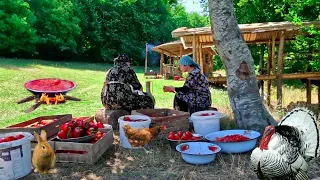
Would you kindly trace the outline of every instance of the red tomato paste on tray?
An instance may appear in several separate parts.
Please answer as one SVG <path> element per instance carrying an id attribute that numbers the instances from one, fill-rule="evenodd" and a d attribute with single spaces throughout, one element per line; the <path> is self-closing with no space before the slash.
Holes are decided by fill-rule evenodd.
<path id="1" fill-rule="evenodd" d="M 51 91 L 58 92 L 62 92 L 70 90 L 74 88 L 75 86 L 74 82 L 55 78 L 49 78 L 47 79 L 39 79 L 30 81 L 25 84 L 25 88 L 32 91 L 46 92 Z"/>

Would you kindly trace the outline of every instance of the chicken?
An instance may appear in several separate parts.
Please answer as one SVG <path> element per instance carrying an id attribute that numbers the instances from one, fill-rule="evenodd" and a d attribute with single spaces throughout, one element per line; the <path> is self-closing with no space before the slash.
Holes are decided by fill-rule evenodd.
<path id="1" fill-rule="evenodd" d="M 149 143 L 152 140 L 158 136 L 161 131 L 166 129 L 166 127 L 164 125 L 156 126 L 152 128 L 147 128 L 135 129 L 130 126 L 131 125 L 125 124 L 124 123 L 123 128 L 126 138 L 127 136 L 129 143 L 132 147 L 142 147 Z"/>
<path id="2" fill-rule="evenodd" d="M 253 150 L 251 156 L 251 162 L 253 169 L 257 174 L 260 179 L 308 179 L 307 172 L 309 161 L 319 156 L 319 129 L 317 123 L 315 114 L 308 109 L 299 107 L 294 109 L 285 116 L 278 124 L 278 126 L 267 126 L 264 133 L 259 147 Z"/>

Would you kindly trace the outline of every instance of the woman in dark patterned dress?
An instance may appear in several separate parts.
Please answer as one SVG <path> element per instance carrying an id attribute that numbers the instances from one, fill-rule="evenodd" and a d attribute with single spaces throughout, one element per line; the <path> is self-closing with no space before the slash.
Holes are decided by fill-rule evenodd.
<path id="1" fill-rule="evenodd" d="M 130 66 L 130 60 L 127 55 L 124 54 L 117 57 L 114 61 L 115 65 L 107 71 L 106 78 L 102 90 L 101 95 L 101 99 L 102 103 L 106 109 L 121 109 L 126 110 L 131 113 L 131 110 L 140 109 L 154 108 L 155 104 L 154 99 L 152 95 L 148 93 L 142 92 L 142 86 L 139 81 L 134 70 Z"/>
<path id="2" fill-rule="evenodd" d="M 212 101 L 211 99 L 211 95 L 209 87 L 209 83 L 205 75 L 201 73 L 199 64 L 194 61 L 191 57 L 187 56 L 182 56 L 179 62 L 180 66 L 180 70 L 183 72 L 189 72 L 183 87 L 179 87 L 165 86 L 163 88 L 164 92 L 176 92 L 174 100 L 174 109 L 177 110 L 188 112 L 191 114 L 198 111 L 209 110 L 211 106 Z"/>

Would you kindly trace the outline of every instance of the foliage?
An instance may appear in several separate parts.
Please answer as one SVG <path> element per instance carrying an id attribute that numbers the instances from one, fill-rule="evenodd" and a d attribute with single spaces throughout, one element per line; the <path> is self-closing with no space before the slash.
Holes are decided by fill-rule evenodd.
<path id="1" fill-rule="evenodd" d="M 0 39 L 4 41 L 0 46 L 0 56 L 28 57 L 45 59 L 60 60 L 67 60 L 99 62 L 105 61 L 112 62 L 113 58 L 121 53 L 126 53 L 132 58 L 135 64 L 144 64 L 143 53 L 146 43 L 156 45 L 167 42 L 172 40 L 171 33 L 174 29 L 182 26 L 191 27 L 203 26 L 209 24 L 208 18 L 195 13 L 190 14 L 186 12 L 184 7 L 176 0 L 80 0 L 13 0 L 11 1 L 5 0 L 0 2 L 0 7 L 5 10 L 0 11 L 1 22 Z"/>
<path id="2" fill-rule="evenodd" d="M 4 55 L 8 55 L 7 51 L 12 52 L 22 51 L 26 52 L 33 53 L 35 49 L 35 44 L 37 41 L 36 30 L 33 25 L 35 24 L 36 18 L 31 11 L 28 3 L 27 3 L 22 0 L 0 0 L 0 42 L 1 40 L 0 49 L 0 53 Z"/>
<path id="3" fill-rule="evenodd" d="M 74 5 L 71 1 L 67 0 L 33 0 L 29 2 L 34 14 L 37 18 L 36 26 L 37 30 L 37 34 L 39 38 L 37 45 L 37 49 L 41 58 L 55 57 L 57 55 L 56 53 L 62 52 L 67 50 L 70 51 L 75 51 L 77 44 L 75 40 L 76 36 L 80 35 L 81 30 L 79 26 L 79 18 L 75 16 L 75 9 Z"/>
<path id="4" fill-rule="evenodd" d="M 291 21 L 299 25 L 304 21 L 311 21 L 320 20 L 320 1 L 316 0 L 310 0 L 306 1 L 300 0 L 285 0 L 281 1 L 277 0 L 235 0 L 234 3 L 238 24 L 265 22 Z M 319 55 L 308 56 L 303 54 L 314 52 L 319 52 L 320 42 L 320 31 L 311 26 L 312 27 L 303 29 L 313 36 L 310 38 L 299 35 L 295 41 L 290 43 L 286 42 L 285 52 L 291 54 L 287 57 L 285 57 L 284 72 L 294 72 L 319 71 L 320 67 L 319 66 L 320 59 Z M 259 45 L 255 46 L 249 46 L 255 61 L 258 66 L 260 50 Z M 199 0 L 202 5 L 207 14 L 207 0 Z M 268 52 L 266 47 L 265 54 Z"/>

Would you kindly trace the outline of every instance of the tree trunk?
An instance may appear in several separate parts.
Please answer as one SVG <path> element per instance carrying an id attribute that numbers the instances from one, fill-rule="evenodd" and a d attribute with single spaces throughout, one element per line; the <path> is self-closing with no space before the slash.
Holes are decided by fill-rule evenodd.
<path id="1" fill-rule="evenodd" d="M 259 131 L 261 133 L 267 125 L 276 125 L 277 123 L 269 113 L 268 113 L 263 104 L 260 95 L 254 69 L 254 62 L 250 51 L 247 45 L 244 41 L 236 20 L 233 3 L 233 0 L 209 0 L 208 4 L 211 21 L 211 27 L 215 41 L 214 42 L 217 48 L 218 53 L 220 56 L 227 72 L 227 84 L 230 103 L 233 110 L 236 123 L 238 128 L 250 129 Z"/>

